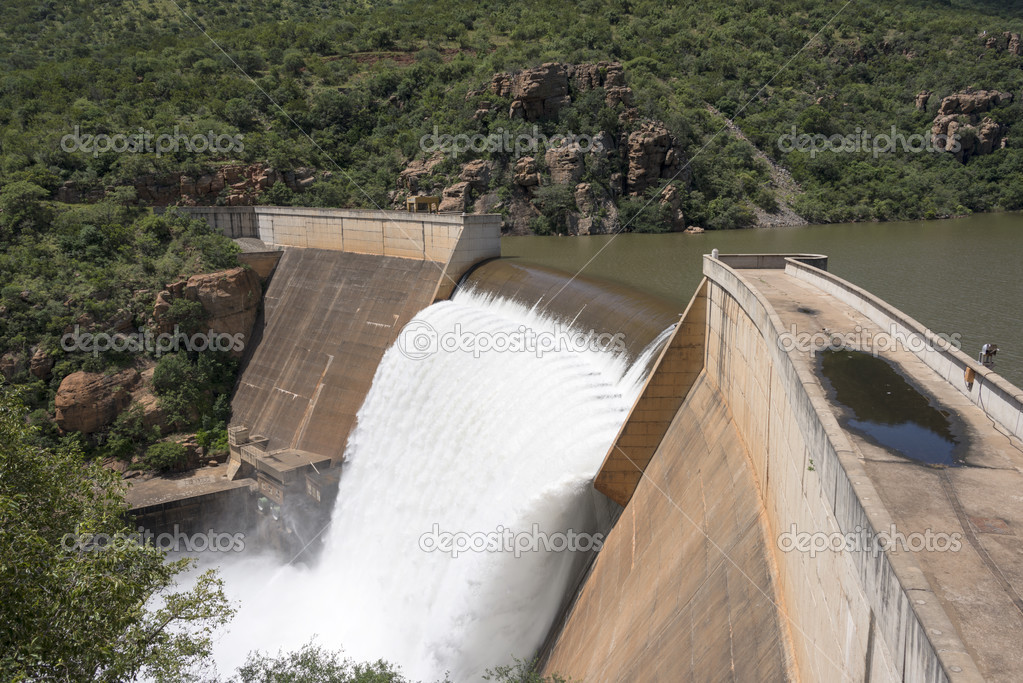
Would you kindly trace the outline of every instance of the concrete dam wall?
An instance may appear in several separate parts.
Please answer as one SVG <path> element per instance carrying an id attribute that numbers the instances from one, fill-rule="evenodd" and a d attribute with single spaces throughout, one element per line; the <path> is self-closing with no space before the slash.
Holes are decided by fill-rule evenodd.
<path id="1" fill-rule="evenodd" d="M 1019 420 L 1019 391 L 889 305 L 826 272 L 826 256 L 723 256 L 704 259 L 705 280 L 664 351 L 595 481 L 595 487 L 625 507 L 543 656 L 544 671 L 583 680 L 795 680 L 934 681 L 1019 680 L 1023 668 L 1014 645 L 1023 634 L 1019 607 L 1019 543 L 1008 553 L 1004 533 L 1020 518 L 1004 480 L 1019 481 L 1020 443 L 1012 443 Z M 786 334 L 821 332 L 842 323 L 873 334 L 887 331 L 907 342 L 883 354 L 937 404 L 969 423 L 967 459 L 980 467 L 936 470 L 885 451 L 846 427 L 816 373 L 813 353 L 790 347 Z M 781 544 L 782 533 L 793 530 L 871 539 L 890 528 L 922 535 L 933 527 L 968 539 L 957 552 L 897 552 L 856 544 L 839 552 L 801 553 Z M 967 389 L 961 373 L 966 366 L 976 370 L 977 383 Z M 943 479 L 945 491 L 937 501 L 927 490 Z M 912 343 L 913 338 L 936 341 L 933 346 Z"/>
<path id="2" fill-rule="evenodd" d="M 258 477 L 260 493 L 276 501 L 320 490 L 310 472 L 337 465 L 384 352 L 412 316 L 461 287 L 514 300 L 581 329 L 621 334 L 632 359 L 670 328 L 639 395 L 592 484 L 617 507 L 612 528 L 540 652 L 543 671 L 586 681 L 706 680 L 1011 681 L 1023 679 L 1023 548 L 1015 539 L 1023 514 L 1014 503 L 1023 487 L 1023 393 L 884 302 L 827 272 L 827 257 L 818 255 L 724 255 L 704 259 L 704 277 L 685 311 L 630 290 L 510 260 L 500 260 L 496 217 L 403 214 L 261 207 L 189 210 L 234 236 L 284 251 L 270 282 L 256 345 L 246 359 L 233 405 L 232 450 L 237 476 Z M 897 336 L 904 342 L 876 355 L 905 377 L 931 405 L 963 424 L 958 443 L 965 466 L 940 470 L 911 461 L 856 431 L 823 378 L 815 352 L 790 344 L 798 335 L 832 334 L 844 326 Z M 965 539 L 957 552 L 894 552 L 864 544 L 833 552 L 792 551 L 780 541 L 789 531 L 862 539 L 896 528 L 907 533 L 950 532 Z M 965 384 L 966 369 L 977 379 Z"/>

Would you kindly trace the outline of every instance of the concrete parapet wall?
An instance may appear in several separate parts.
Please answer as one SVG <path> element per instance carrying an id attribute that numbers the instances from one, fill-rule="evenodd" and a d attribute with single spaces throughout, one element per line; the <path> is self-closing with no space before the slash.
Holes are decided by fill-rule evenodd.
<path id="1" fill-rule="evenodd" d="M 774 538 L 794 527 L 799 531 L 860 535 L 863 530 L 887 530 L 893 522 L 827 403 L 823 390 L 809 369 L 784 350 L 780 335 L 786 330 L 765 297 L 723 261 L 705 257 L 704 272 L 710 284 L 706 372 L 721 389 L 750 454 Z M 778 543 L 772 545 L 779 568 L 780 586 L 800 675 L 808 680 L 947 681 L 946 667 L 957 667 L 956 680 L 981 680 L 974 664 L 911 554 L 874 553 L 867 549 L 837 553 L 782 552 Z"/>
<path id="2" fill-rule="evenodd" d="M 863 314 L 894 337 L 898 338 L 927 365 L 1017 438 L 1023 438 L 1023 394 L 1001 376 L 963 353 L 951 339 L 936 334 L 908 315 L 868 292 L 828 272 L 794 260 L 788 260 L 784 266 L 786 273 L 810 283 Z M 975 382 L 972 389 L 967 387 L 964 378 L 967 367 L 975 371 Z"/>
<path id="3" fill-rule="evenodd" d="M 431 261 L 447 266 L 446 276 L 452 279 L 450 290 L 459 277 L 472 265 L 483 259 L 500 256 L 500 216 L 487 214 L 422 213 L 324 208 L 247 206 L 243 207 L 176 207 L 178 211 L 204 220 L 231 238 L 258 238 L 269 246 L 310 248 Z"/>

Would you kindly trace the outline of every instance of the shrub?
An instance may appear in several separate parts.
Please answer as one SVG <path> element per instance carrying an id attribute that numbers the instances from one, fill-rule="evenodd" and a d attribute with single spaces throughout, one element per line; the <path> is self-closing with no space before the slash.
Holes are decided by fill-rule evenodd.
<path id="1" fill-rule="evenodd" d="M 149 447 L 140 461 L 140 465 L 144 468 L 163 472 L 171 470 L 185 464 L 187 457 L 187 450 L 182 444 L 171 442 L 159 442 Z"/>

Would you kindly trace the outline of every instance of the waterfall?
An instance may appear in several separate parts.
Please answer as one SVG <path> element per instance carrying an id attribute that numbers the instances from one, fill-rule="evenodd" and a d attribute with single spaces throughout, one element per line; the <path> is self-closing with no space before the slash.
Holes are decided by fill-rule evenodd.
<path id="1" fill-rule="evenodd" d="M 320 559 L 314 567 L 283 566 L 261 557 L 238 559 L 221 566 L 229 596 L 242 602 L 239 615 L 216 646 L 218 665 L 225 674 L 241 663 L 249 649 L 295 649 L 316 633 L 318 643 L 359 660 L 386 659 L 415 679 L 434 680 L 449 672 L 453 681 L 478 680 L 485 669 L 532 656 L 546 635 L 591 546 L 598 527 L 591 482 L 641 388 L 649 363 L 671 330 L 662 334 L 635 360 L 613 351 L 613 340 L 590 338 L 591 348 L 550 350 L 481 350 L 528 332 L 548 342 L 566 331 L 557 320 L 515 302 L 472 291 L 461 291 L 450 301 L 434 304 L 417 315 L 381 361 L 348 443 L 337 501 Z M 456 556 L 437 547 L 449 542 L 462 549 Z"/>

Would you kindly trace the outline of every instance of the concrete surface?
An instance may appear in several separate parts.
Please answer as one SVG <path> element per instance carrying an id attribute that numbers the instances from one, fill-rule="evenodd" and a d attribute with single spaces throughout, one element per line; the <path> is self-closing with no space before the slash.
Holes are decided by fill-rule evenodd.
<path id="1" fill-rule="evenodd" d="M 706 375 L 701 375 L 672 421 L 629 504 L 608 536 L 543 669 L 580 681 L 779 681 L 793 678 L 772 568 L 769 536 L 745 447 L 723 397 Z"/>
<path id="2" fill-rule="evenodd" d="M 1023 546 L 1023 468 L 1023 445 L 984 413 L 959 387 L 953 386 L 902 344 L 890 350 L 887 343 L 872 343 L 862 348 L 890 361 L 937 405 L 953 414 L 966 425 L 967 468 L 929 468 L 883 449 L 851 431 L 845 431 L 900 533 L 957 533 L 963 542 L 960 551 L 907 553 L 918 563 L 929 585 L 986 681 L 1017 681 L 1023 679 Z M 856 310 L 810 284 L 778 270 L 742 273 L 768 298 L 786 327 L 811 334 L 824 328 L 844 337 L 874 341 L 887 331 Z M 808 351 L 802 355 L 809 366 L 816 362 Z"/>
<path id="3" fill-rule="evenodd" d="M 627 505 L 638 485 L 647 466 L 665 435 L 668 428 L 703 368 L 705 352 L 707 305 L 706 295 L 707 285 L 702 282 L 656 362 L 654 371 L 648 376 L 643 389 L 610 449 L 594 481 L 594 488 L 622 507 Z"/>
<path id="4" fill-rule="evenodd" d="M 425 261 L 314 249 L 286 249 L 265 295 L 263 326 L 254 351 L 243 368 L 232 404 L 232 425 L 245 425 L 252 434 L 268 437 L 267 451 L 294 449 L 325 455 L 340 462 L 348 435 L 383 354 L 410 318 L 433 302 L 439 279 L 437 264 Z"/>

